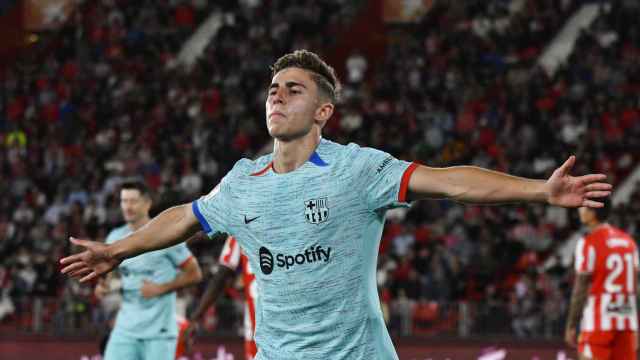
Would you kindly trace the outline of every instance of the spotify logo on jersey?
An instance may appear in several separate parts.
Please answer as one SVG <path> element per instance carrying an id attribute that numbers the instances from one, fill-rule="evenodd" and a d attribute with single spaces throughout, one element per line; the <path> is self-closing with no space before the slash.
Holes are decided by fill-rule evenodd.
<path id="1" fill-rule="evenodd" d="M 273 256 L 271 252 L 266 248 L 262 246 L 259 250 L 259 257 L 260 267 L 263 273 L 267 275 L 271 273 L 273 270 Z"/>
<path id="2" fill-rule="evenodd" d="M 259 256 L 260 268 L 265 275 L 271 274 L 275 266 L 288 270 L 301 265 L 313 263 L 325 263 L 329 262 L 332 248 L 330 247 L 326 248 L 326 249 L 319 245 L 314 245 L 300 253 L 292 255 L 277 253 L 275 259 L 276 261 L 274 265 L 274 257 L 270 250 L 265 247 L 261 247 L 259 250 Z"/>

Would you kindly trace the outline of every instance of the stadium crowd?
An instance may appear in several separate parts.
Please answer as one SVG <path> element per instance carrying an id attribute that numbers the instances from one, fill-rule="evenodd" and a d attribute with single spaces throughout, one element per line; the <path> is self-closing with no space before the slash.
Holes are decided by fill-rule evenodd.
<path id="1" fill-rule="evenodd" d="M 103 0 L 82 5 L 71 22 L 28 58 L 1 75 L 5 95 L 0 104 L 0 164 L 3 174 L 0 222 L 0 323 L 25 325 L 30 319 L 32 298 L 59 299 L 45 303 L 44 316 L 57 330 L 103 326 L 105 318 L 90 289 L 59 276 L 57 260 L 71 250 L 67 237 L 102 239 L 121 221 L 117 191 L 121 180 L 139 176 L 156 191 L 155 212 L 177 203 L 193 200 L 213 187 L 238 159 L 270 150 L 263 122 L 264 102 L 269 76 L 267 65 L 291 49 L 307 48 L 323 54 L 335 44 L 331 32 L 348 25 L 366 4 L 361 1 L 183 1 L 135 2 Z M 634 2 L 611 1 L 591 27 L 582 33 L 570 58 L 553 75 L 536 65 L 537 58 L 580 1 L 527 0 L 521 13 L 510 14 L 508 0 L 457 2 L 437 7 L 418 24 L 390 26 L 384 58 L 368 58 L 365 49 L 355 49 L 343 64 L 332 64 L 345 74 L 342 104 L 323 135 L 340 143 L 355 142 L 384 150 L 398 157 L 435 166 L 473 164 L 530 177 L 544 178 L 571 153 L 579 157 L 575 173 L 604 172 L 615 185 L 635 167 L 640 145 L 640 27 L 637 22 L 640 11 Z M 481 331 L 532 336 L 560 334 L 572 273 L 562 266 L 542 270 L 541 263 L 579 227 L 575 212 L 543 206 L 476 207 L 433 201 L 390 212 L 381 244 L 378 279 L 383 307 L 391 332 L 403 335 L 454 331 L 460 304 L 466 304 Z M 205 18 L 214 11 L 224 12 L 224 24 L 191 69 L 184 68 L 176 61 L 179 48 Z M 614 221 L 639 238 L 640 193 L 637 189 L 629 202 L 614 211 Z M 226 301 L 218 311 L 219 328 L 241 325 L 240 293 L 230 290 Z M 204 267 L 215 262 L 221 242 L 191 244 Z M 201 288 L 183 294 L 185 299 L 196 299 Z"/>
<path id="2" fill-rule="evenodd" d="M 610 8 L 604 7 L 597 21 L 581 34 L 569 59 L 555 74 L 548 74 L 531 59 L 512 49 L 495 51 L 499 37 L 480 38 L 472 29 L 451 18 L 451 11 L 431 18 L 419 29 L 398 30 L 400 40 L 391 44 L 385 60 L 374 77 L 373 98 L 356 111 L 368 127 L 385 126 L 385 133 L 363 131 L 361 142 L 380 146 L 393 153 L 412 152 L 405 157 L 419 159 L 428 164 L 476 164 L 536 178 L 544 178 L 570 154 L 576 154 L 580 160 L 576 173 L 585 173 L 588 169 L 609 174 L 609 180 L 616 185 L 637 163 L 640 105 L 638 67 L 634 62 L 638 55 L 638 26 L 633 20 L 639 9 L 632 3 L 615 2 Z M 478 313 L 487 315 L 492 321 L 477 321 L 477 326 L 492 326 L 491 331 L 514 332 L 519 336 L 558 334 L 562 328 L 564 309 L 567 303 L 571 271 L 556 267 L 544 272 L 540 264 L 560 244 L 579 228 L 575 212 L 549 207 L 463 207 L 444 202 L 415 205 L 400 221 L 390 221 L 384 236 L 381 262 L 382 282 L 390 292 L 386 299 L 408 298 L 408 302 L 389 301 L 390 308 L 406 309 L 396 323 L 433 325 L 439 314 L 435 305 L 457 300 L 476 301 Z M 639 217 L 621 206 L 616 212 L 614 222 L 627 227 L 633 235 Z M 388 109 L 394 118 L 406 121 L 389 131 L 389 118 L 378 117 L 374 109 Z M 547 11 L 531 11 L 530 21 L 538 21 L 537 16 L 559 16 L 563 13 L 546 7 Z M 522 37 L 510 40 L 523 47 L 531 36 L 521 32 Z M 400 136 L 386 137 L 395 131 L 406 131 Z M 534 40 L 532 53 L 541 53 Z"/>

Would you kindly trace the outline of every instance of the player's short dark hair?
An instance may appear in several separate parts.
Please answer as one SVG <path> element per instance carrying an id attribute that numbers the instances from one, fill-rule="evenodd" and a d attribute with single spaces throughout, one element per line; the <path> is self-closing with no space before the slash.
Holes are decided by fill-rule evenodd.
<path id="1" fill-rule="evenodd" d="M 271 67 L 272 73 L 272 77 L 282 70 L 287 68 L 294 67 L 300 68 L 309 71 L 320 92 L 334 104 L 339 99 L 341 86 L 334 69 L 320 58 L 317 54 L 307 50 L 297 50 L 292 53 L 287 54 L 279 58 Z"/>
<path id="2" fill-rule="evenodd" d="M 600 201 L 604 204 L 604 206 L 600 208 L 591 208 L 594 212 L 596 219 L 600 222 L 604 222 L 608 220 L 611 210 L 611 201 L 609 197 L 599 200 Z"/>
<path id="3" fill-rule="evenodd" d="M 121 184 L 120 189 L 123 190 L 137 190 L 140 194 L 142 197 L 151 198 L 151 194 L 149 188 L 144 182 L 136 180 L 131 180 L 133 181 L 126 181 Z"/>

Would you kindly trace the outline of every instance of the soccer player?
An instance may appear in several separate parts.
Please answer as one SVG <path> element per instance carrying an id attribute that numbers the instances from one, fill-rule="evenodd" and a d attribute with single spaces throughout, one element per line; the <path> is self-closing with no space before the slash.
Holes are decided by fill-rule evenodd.
<path id="1" fill-rule="evenodd" d="M 176 290 L 200 282 L 202 275 L 197 260 L 191 254 L 185 244 L 181 243 L 165 249 L 150 252 L 135 258 L 123 261 L 118 268 L 121 278 L 122 303 L 105 350 L 105 360 L 136 359 L 159 359 L 174 360 L 178 333 L 176 315 Z M 150 221 L 149 212 L 151 205 L 150 193 L 146 185 L 140 182 L 126 182 L 121 185 L 120 201 L 122 213 L 126 224 L 111 231 L 106 240 L 106 244 L 116 244 L 128 235 L 146 225 Z M 94 292 L 100 299 L 110 291 L 107 280 L 100 277 Z"/>
<path id="2" fill-rule="evenodd" d="M 226 285 L 234 278 L 235 272 L 240 266 L 242 274 L 245 301 L 244 320 L 245 352 L 245 360 L 253 360 L 257 354 L 257 349 L 254 337 L 255 331 L 255 302 L 258 296 L 255 281 L 255 275 L 251 269 L 248 258 L 243 254 L 237 241 L 234 237 L 228 236 L 226 240 L 218 262 L 220 266 L 216 266 L 212 272 L 212 277 L 209 282 L 206 290 L 196 309 L 190 316 L 190 325 L 186 332 L 185 340 L 189 341 L 197 323 L 202 317 L 208 308 L 218 299 Z"/>
<path id="3" fill-rule="evenodd" d="M 635 241 L 626 233 L 606 222 L 609 211 L 609 202 L 605 200 L 605 206 L 597 209 L 579 208 L 580 221 L 588 228 L 589 234 L 578 241 L 575 252 L 575 266 L 576 276 L 566 325 L 565 340 L 572 347 L 576 347 L 576 327 L 582 317 L 578 347 L 579 359 L 616 360 L 636 360 L 638 326 L 636 302 L 637 290 L 638 253 Z"/>
<path id="4" fill-rule="evenodd" d="M 166 210 L 142 228 L 116 244 L 108 245 L 72 238 L 72 242 L 85 248 L 82 252 L 61 259 L 64 273 L 85 282 L 109 271 L 124 259 L 184 241 L 201 226 L 207 233 L 224 232 L 236 236 L 255 273 L 258 292 L 255 339 L 258 347 L 257 359 L 398 359 L 385 325 L 377 295 L 375 274 L 378 249 L 387 209 L 407 205 L 409 201 L 432 198 L 444 198 L 467 203 L 486 204 L 518 202 L 538 202 L 567 207 L 602 206 L 597 200 L 610 194 L 611 185 L 602 182 L 606 176 L 596 174 L 574 177 L 569 174 L 576 158 L 572 156 L 545 181 L 521 178 L 472 166 L 435 168 L 402 161 L 384 152 L 351 144 L 342 146 L 321 137 L 321 131 L 334 112 L 339 86 L 334 70 L 313 53 L 301 50 L 283 56 L 272 66 L 272 78 L 266 99 L 266 126 L 275 143 L 273 152 L 255 160 L 241 159 L 209 194 L 193 202 Z"/>

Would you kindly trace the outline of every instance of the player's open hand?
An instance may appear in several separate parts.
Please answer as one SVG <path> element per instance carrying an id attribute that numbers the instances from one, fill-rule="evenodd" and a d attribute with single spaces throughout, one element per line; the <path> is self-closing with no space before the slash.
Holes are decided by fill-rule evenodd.
<path id="1" fill-rule="evenodd" d="M 145 279 L 144 281 L 143 279 L 143 284 L 140 290 L 143 297 L 147 299 L 159 296 L 165 293 L 166 292 L 163 286 L 159 284 L 149 281 Z"/>
<path id="2" fill-rule="evenodd" d="M 81 252 L 64 258 L 60 260 L 61 264 L 66 265 L 60 272 L 74 278 L 79 278 L 81 282 L 89 281 L 114 269 L 121 261 L 115 258 L 111 255 L 109 246 L 99 242 L 77 239 L 71 237 L 70 240 L 73 244 L 86 248 Z"/>
<path id="3" fill-rule="evenodd" d="M 612 188 L 610 184 L 603 182 L 607 176 L 603 174 L 592 174 L 575 177 L 570 175 L 570 171 L 575 163 L 575 156 L 571 156 L 563 165 L 556 169 L 546 183 L 548 190 L 548 200 L 549 204 L 565 207 L 585 207 L 598 208 L 604 206 L 602 202 L 596 200 L 609 196 Z"/>

